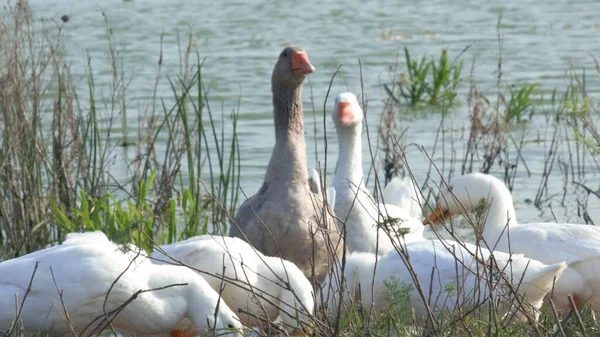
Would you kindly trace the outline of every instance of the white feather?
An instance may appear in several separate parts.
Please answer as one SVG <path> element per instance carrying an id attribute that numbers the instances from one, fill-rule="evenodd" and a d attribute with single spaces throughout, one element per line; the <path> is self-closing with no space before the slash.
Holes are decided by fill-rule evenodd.
<path id="1" fill-rule="evenodd" d="M 246 324 L 252 326 L 263 326 L 262 322 L 252 317 L 254 315 L 274 320 L 281 314 L 283 322 L 295 328 L 300 326 L 297 318 L 303 321 L 308 321 L 307 316 L 313 313 L 313 289 L 311 284 L 298 267 L 291 262 L 275 257 L 267 257 L 251 247 L 247 242 L 237 238 L 206 235 L 195 237 L 169 245 L 163 246 L 153 252 L 152 257 L 157 263 L 167 263 L 180 262 L 203 272 L 199 272 L 217 292 L 225 284 L 222 294 L 223 298 L 228 305 L 239 314 L 240 319 Z M 240 309 L 253 315 L 240 313 Z M 280 312 L 279 307 L 283 308 L 285 312 Z M 285 285 L 289 284 L 290 288 Z"/>
<path id="2" fill-rule="evenodd" d="M 452 241 L 425 240 L 406 243 L 406 247 L 412 268 L 431 308 L 437 315 L 440 310 L 455 311 L 459 303 L 464 310 L 477 307 L 489 300 L 490 289 L 488 280 L 498 280 L 499 271 L 492 277 L 489 272 L 490 252 L 467 243 L 465 248 Z M 346 309 L 354 301 L 361 299 L 367 311 L 371 306 L 371 302 L 379 311 L 389 308 L 393 281 L 398 282 L 399 290 L 408 293 L 408 303 L 394 303 L 401 306 L 409 304 L 420 318 L 428 316 L 425 303 L 418 293 L 415 283 L 402 257 L 395 252 L 378 258 L 374 253 L 351 253 L 347 258 L 344 273 L 346 284 L 343 291 Z M 549 266 L 519 255 L 510 255 L 503 253 L 495 253 L 494 258 L 500 270 L 504 271 L 506 279 L 515 285 L 533 309 L 539 309 L 545 294 L 551 290 L 554 278 L 560 276 L 567 266 L 563 262 Z M 329 314 L 333 315 L 337 313 L 341 269 L 339 265 L 337 270 L 328 277 L 323 288 Z M 507 288 L 499 285 L 491 294 L 503 304 L 504 311 L 510 309 L 513 302 L 505 297 L 510 293 Z M 475 259 L 472 254 L 477 254 L 480 259 Z M 362 297 L 358 298 L 359 290 Z"/>
<path id="3" fill-rule="evenodd" d="M 561 312 L 572 308 L 567 296 L 571 294 L 579 306 L 585 301 L 595 311 L 600 310 L 600 228 L 594 226 L 564 223 L 538 223 L 518 224 L 510 192 L 502 181 L 490 175 L 479 173 L 473 173 L 451 179 L 449 182 L 452 192 L 445 187 L 441 191 L 438 207 L 456 215 L 461 214 L 462 205 L 468 211 L 474 210 L 483 198 L 490 204 L 484 225 L 483 238 L 488 245 L 495 246 L 496 251 L 520 253 L 531 259 L 535 259 L 547 264 L 552 264 L 565 261 L 570 265 L 557 283 L 553 295 L 554 304 Z"/>
<path id="4" fill-rule="evenodd" d="M 224 303 L 220 304 L 216 324 L 214 314 L 219 299 L 218 295 L 203 278 L 184 267 L 154 265 L 145 256 L 139 256 L 136 252 L 124 253 L 100 232 L 69 234 L 64 244 L 0 263 L 0 331 L 8 331 L 19 309 L 25 330 L 30 332 L 41 330 L 51 332 L 54 336 L 69 333 L 71 324 L 78 334 L 97 334 L 98 321 L 88 326 L 94 319 L 103 317 L 104 312 L 111 312 L 138 294 L 112 321 L 113 328 L 143 336 L 162 336 L 174 329 L 194 329 L 199 332 L 206 331 L 210 324 L 219 328 L 241 328 L 241 324 L 236 316 Z M 141 293 L 137 292 L 183 283 L 187 284 Z M 26 292 L 37 262 L 38 267 L 33 278 L 30 291 Z M 70 324 L 66 319 L 64 309 L 69 313 Z M 132 258 L 138 256 L 135 262 L 130 264 Z"/>
<path id="5" fill-rule="evenodd" d="M 424 227 L 419 219 L 419 215 L 414 204 L 419 202 L 412 184 L 404 186 L 405 181 L 396 181 L 384 195 L 385 204 L 375 202 L 365 185 L 362 164 L 362 142 L 361 137 L 363 112 L 355 95 L 351 93 L 343 93 L 337 96 L 332 117 L 335 124 L 338 137 L 339 152 L 336 170 L 332 184 L 336 192 L 335 213 L 341 220 L 338 224 L 340 230 L 346 229 L 346 246 L 350 252 L 376 252 L 380 254 L 386 254 L 395 250 L 393 242 L 381 226 L 389 223 L 390 218 L 396 219 L 388 228 L 392 238 L 397 244 L 404 241 L 422 240 Z M 421 206 L 417 204 L 419 211 Z"/>

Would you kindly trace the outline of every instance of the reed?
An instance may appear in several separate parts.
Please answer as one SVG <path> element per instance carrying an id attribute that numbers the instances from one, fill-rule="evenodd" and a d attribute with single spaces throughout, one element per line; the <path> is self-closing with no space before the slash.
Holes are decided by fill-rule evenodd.
<path id="1" fill-rule="evenodd" d="M 397 82 L 397 90 L 392 90 L 389 86 L 385 86 L 386 92 L 396 100 L 401 97 L 409 104 L 413 106 L 427 104 L 436 106 L 441 105 L 452 105 L 457 94 L 457 90 L 461 80 L 461 74 L 463 66 L 462 60 L 457 63 L 449 61 L 447 49 L 443 49 L 438 62 L 433 59 L 430 60 L 426 55 L 422 56 L 420 60 L 414 60 L 406 46 L 404 52 L 406 67 L 406 73 L 401 73 Z"/>
<path id="2" fill-rule="evenodd" d="M 239 180 L 239 153 L 236 133 L 238 109 L 229 115 L 221 114 L 219 128 L 202 79 L 202 59 L 188 47 L 182 57 L 182 73 L 168 80 L 172 90 L 171 94 L 161 98 L 154 89 L 150 105 L 149 118 L 141 118 L 135 142 L 127 125 L 128 74 L 124 69 L 121 57 L 113 42 L 113 33 L 108 18 L 104 17 L 109 51 L 107 59 L 110 80 L 106 90 L 97 86 L 93 70 L 96 61 L 89 58 L 85 78 L 86 89 L 78 91 L 72 86 L 78 79 L 73 78 L 64 56 L 63 23 L 44 24 L 39 30 L 26 0 L 10 6 L 0 23 L 0 43 L 10 48 L 2 48 L 0 75 L 1 82 L 0 105 L 2 109 L 0 167 L 2 189 L 0 207 L 0 244 L 3 258 L 15 257 L 61 241 L 66 233 L 73 231 L 102 230 L 119 242 L 131 240 L 149 249 L 152 242 L 170 242 L 207 232 L 223 233 L 237 202 L 237 188 Z M 121 146 L 129 147 L 136 144 L 135 157 L 129 164 L 132 177 L 125 179 L 113 177 L 110 168 Z M 234 137 L 228 144 L 223 137 L 224 127 L 232 127 Z M 156 152 L 156 145 L 165 139 L 166 151 Z M 161 62 L 158 63 L 155 89 L 161 79 Z"/>

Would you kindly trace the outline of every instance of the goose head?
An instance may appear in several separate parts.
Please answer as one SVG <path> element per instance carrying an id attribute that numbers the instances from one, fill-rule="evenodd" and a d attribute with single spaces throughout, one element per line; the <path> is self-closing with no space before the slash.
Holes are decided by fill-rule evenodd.
<path id="1" fill-rule="evenodd" d="M 232 310 L 228 308 L 222 308 L 227 306 L 224 302 L 219 305 L 219 311 L 217 320 L 216 325 L 217 330 L 219 330 L 219 335 L 234 336 L 241 336 L 241 332 L 243 331 L 243 326 L 240 320 L 236 314 Z"/>
<path id="2" fill-rule="evenodd" d="M 444 184 L 440 189 L 437 206 L 433 213 L 423 221 L 423 224 L 428 224 L 433 225 L 438 224 L 464 212 L 470 212 L 479 207 L 488 207 L 492 201 L 496 204 L 506 200 L 507 194 L 510 202 L 512 205 L 512 198 L 506 187 L 502 181 L 495 177 L 484 173 L 472 173 L 450 179 L 447 185 Z M 486 204 L 481 204 L 483 199 Z"/>
<path id="3" fill-rule="evenodd" d="M 281 52 L 273 71 L 272 78 L 272 82 L 280 82 L 288 88 L 293 88 L 301 85 L 306 76 L 317 69 L 310 63 L 307 52 L 298 47 L 286 47 Z"/>
<path id="4" fill-rule="evenodd" d="M 332 118 L 335 124 L 338 129 L 345 129 L 354 128 L 361 125 L 363 118 L 363 111 L 359 104 L 356 96 L 352 93 L 340 93 L 335 100 L 335 107 L 333 111 Z"/>
<path id="5" fill-rule="evenodd" d="M 239 318 L 221 299 L 217 307 L 211 307 L 212 312 L 207 312 L 202 308 L 201 317 L 194 320 L 198 326 L 198 333 L 202 336 L 215 330 L 219 336 L 231 336 L 240 337 L 242 336 L 243 326 Z M 178 330 L 171 331 L 171 337 L 185 337 L 177 334 Z M 218 311 L 215 318 L 215 310 L 218 309 Z M 215 302 L 212 300 L 211 304 Z M 192 337 L 188 335 L 187 337 Z"/>

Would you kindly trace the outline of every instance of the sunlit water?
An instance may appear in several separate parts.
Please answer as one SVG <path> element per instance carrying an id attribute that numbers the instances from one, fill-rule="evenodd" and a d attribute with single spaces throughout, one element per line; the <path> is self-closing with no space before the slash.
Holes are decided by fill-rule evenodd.
<path id="1" fill-rule="evenodd" d="M 130 125 L 137 125 L 137 116 L 148 111 L 158 66 L 160 34 L 164 31 L 162 78 L 158 86 L 158 95 L 172 105 L 172 96 L 166 76 L 180 73 L 177 31 L 184 47 L 189 32 L 193 35 L 193 47 L 205 60 L 203 76 L 210 89 L 210 101 L 213 111 L 227 115 L 239 105 L 240 116 L 239 131 L 242 168 L 241 188 L 248 194 L 254 193 L 260 185 L 270 156 L 274 138 L 270 89 L 270 74 L 280 50 L 288 44 L 300 45 L 306 49 L 317 70 L 305 83 L 304 100 L 309 167 L 316 167 L 315 141 L 322 165 L 324 157 L 323 134 L 328 136 L 328 172 L 331 179 L 337 154 L 337 141 L 330 117 L 332 98 L 327 105 L 327 131 L 323 132 L 323 105 L 330 80 L 337 67 L 342 65 L 340 74 L 334 79 L 331 92 L 333 96 L 346 90 L 361 94 L 359 59 L 361 62 L 371 136 L 374 143 L 385 96 L 383 85 L 392 81 L 390 69 L 405 45 L 415 57 L 425 54 L 438 57 L 442 48 L 448 48 L 451 60 L 468 46 L 461 58 L 465 63 L 459 103 L 448 117 L 447 128 L 455 131 L 455 153 L 451 153 L 449 141 L 445 142 L 447 166 L 451 157 L 462 158 L 468 131 L 463 127 L 468 124 L 466 99 L 472 67 L 473 80 L 486 95 L 495 98 L 499 52 L 497 22 L 501 12 L 502 58 L 503 85 L 538 82 L 540 90 L 547 93 L 556 87 L 562 92 L 569 83 L 566 73 L 571 65 L 580 70 L 584 68 L 590 80 L 587 89 L 592 97 L 596 97 L 598 84 L 591 55 L 600 55 L 600 23 L 596 19 L 600 9 L 599 1 L 556 1 L 547 6 L 532 0 L 518 1 L 320 1 L 310 0 L 292 3 L 285 1 L 133 1 L 31 0 L 31 5 L 37 18 L 59 18 L 65 13 L 71 17 L 64 30 L 68 55 L 75 78 L 83 79 L 89 54 L 97 87 L 109 82 L 108 73 L 106 29 L 102 13 L 106 14 L 123 61 L 126 77 L 131 77 L 128 92 Z M 542 210 L 526 203 L 525 199 L 534 199 L 539 185 L 554 126 L 539 115 L 526 131 L 526 138 L 542 140 L 526 145 L 523 154 L 531 175 L 520 165 L 513 193 L 519 221 L 548 220 L 581 221 L 575 211 L 575 199 L 570 189 L 564 208 L 561 204 L 564 172 L 556 163 L 551 177 L 548 196 L 557 195 L 551 203 L 553 215 L 547 202 Z M 405 142 L 421 145 L 431 154 L 441 117 L 440 113 L 424 113 L 417 116 L 403 108 L 400 124 L 407 129 Z M 408 150 L 409 164 L 419 183 L 424 182 L 430 161 L 414 146 Z M 126 163 L 132 159 L 116 151 L 111 169 L 115 175 L 127 176 Z M 599 175 L 588 165 L 584 182 L 593 188 L 598 187 Z M 595 200 L 589 204 L 592 218 L 600 216 L 599 203 Z M 569 162 L 566 143 L 559 148 L 559 159 Z M 231 139 L 230 124 L 227 117 L 224 124 L 226 143 Z M 434 157 L 441 168 L 442 148 L 439 143 Z M 313 133 L 315 112 L 318 125 L 317 136 Z M 364 166 L 368 169 L 367 150 L 365 145 Z"/>

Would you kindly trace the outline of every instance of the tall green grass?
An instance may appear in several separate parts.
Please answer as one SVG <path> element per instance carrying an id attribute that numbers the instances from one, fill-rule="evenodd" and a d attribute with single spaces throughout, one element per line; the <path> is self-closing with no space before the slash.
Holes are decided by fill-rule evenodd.
<path id="1" fill-rule="evenodd" d="M 202 80 L 202 59 L 189 48 L 182 58 L 182 74 L 167 79 L 171 89 L 170 93 L 153 94 L 152 101 L 157 103 L 150 116 L 141 116 L 137 133 L 133 137 L 127 118 L 128 76 L 119 53 L 114 44 L 109 20 L 105 17 L 108 54 L 109 84 L 99 89 L 94 74 L 95 60 L 89 59 L 83 88 L 73 86 L 80 79 L 72 77 L 66 60 L 62 34 L 63 25 L 38 27 L 25 1 L 8 8 L 0 23 L 1 64 L 0 71 L 1 87 L 0 162 L 0 254 L 6 258 L 15 257 L 61 241 L 66 233 L 74 231 L 101 230 L 117 241 L 132 241 L 149 250 L 153 242 L 171 242 L 207 232 L 223 233 L 237 202 L 240 165 L 237 134 L 237 110 L 217 121 Z M 127 163 L 131 172 L 130 179 L 112 177 L 109 167 L 119 146 L 136 146 L 134 159 Z M 228 142 L 224 137 L 224 128 L 230 128 L 234 138 Z M 167 149 L 159 153 L 155 149 L 159 139 Z M 162 74 L 160 64 L 157 70 L 157 86 Z"/>
<path id="2" fill-rule="evenodd" d="M 406 68 L 406 72 L 401 73 L 400 77 L 397 83 L 397 91 L 393 90 L 388 86 L 384 86 L 388 94 L 400 102 L 400 97 L 413 106 L 422 105 L 426 104 L 435 106 L 442 105 L 452 105 L 457 94 L 457 89 L 461 81 L 461 75 L 463 67 L 463 61 L 461 60 L 457 63 L 449 61 L 447 49 L 443 49 L 437 62 L 433 59 L 429 59 L 426 55 L 422 56 L 420 60 L 415 60 L 411 55 L 409 49 L 405 46 L 404 51 Z"/>

